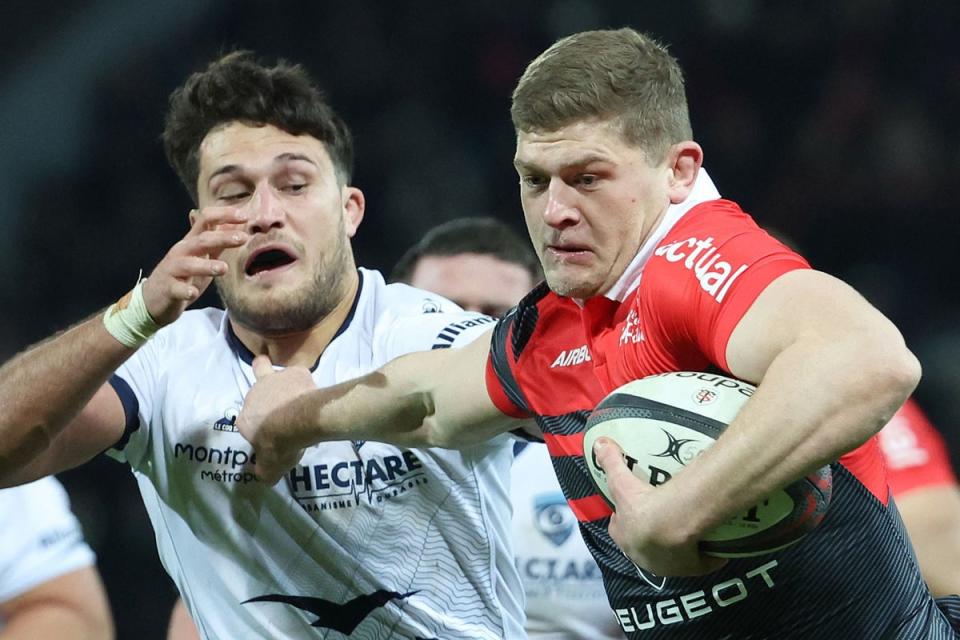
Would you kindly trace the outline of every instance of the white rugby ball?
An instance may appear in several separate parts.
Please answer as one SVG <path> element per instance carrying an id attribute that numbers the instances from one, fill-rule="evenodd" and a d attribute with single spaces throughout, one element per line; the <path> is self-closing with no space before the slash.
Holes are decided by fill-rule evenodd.
<path id="1" fill-rule="evenodd" d="M 656 486 L 668 481 L 714 442 L 755 391 L 755 387 L 745 382 L 716 374 L 697 372 L 670 372 L 633 381 L 615 390 L 598 405 L 589 418 L 584 439 L 584 457 L 592 478 L 601 495 L 614 507 L 603 470 L 599 468 L 593 455 L 593 443 L 601 436 L 614 440 L 624 452 L 624 458 L 634 475 Z M 770 495 L 760 503 L 715 528 L 701 542 L 701 549 L 707 554 L 726 558 L 749 557 L 769 553 L 796 543 L 817 526 L 825 516 L 831 497 L 832 477 L 829 465 Z"/>

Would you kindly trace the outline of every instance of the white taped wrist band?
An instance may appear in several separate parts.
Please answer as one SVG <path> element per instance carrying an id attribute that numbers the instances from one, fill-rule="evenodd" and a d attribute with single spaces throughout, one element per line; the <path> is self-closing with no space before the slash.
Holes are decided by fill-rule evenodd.
<path id="1" fill-rule="evenodd" d="M 102 320 L 106 330 L 123 345 L 133 348 L 141 346 L 160 328 L 147 310 L 143 297 L 142 291 L 143 283 L 147 280 L 143 279 L 138 282 L 134 288 L 106 310 Z"/>

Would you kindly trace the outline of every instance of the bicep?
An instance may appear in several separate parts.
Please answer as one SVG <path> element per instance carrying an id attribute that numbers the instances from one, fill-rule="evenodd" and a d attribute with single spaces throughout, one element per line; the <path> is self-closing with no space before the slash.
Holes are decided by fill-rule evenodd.
<path id="1" fill-rule="evenodd" d="M 458 446 L 484 441 L 500 433 L 521 427 L 523 423 L 502 413 L 493 402 L 487 390 L 486 381 L 486 368 L 490 342 L 489 332 L 462 348 L 446 350 L 433 375 L 435 382 L 431 390 L 435 411 L 432 417 L 445 432 L 456 433 Z"/>
<path id="2" fill-rule="evenodd" d="M 730 371 L 735 377 L 754 382 L 762 380 L 767 369 L 778 355 L 802 339 L 812 343 L 834 344 L 837 339 L 846 339 L 851 343 L 863 343 L 891 341 L 903 345 L 896 328 L 849 285 L 825 273 L 811 270 L 795 270 L 781 275 L 764 289 L 739 321 L 730 336 L 726 349 L 726 359 Z"/>
<path id="3" fill-rule="evenodd" d="M 126 418 L 123 406 L 118 395 L 111 385 L 104 383 L 75 418 L 49 445 L 42 453 L 21 469 L 9 484 L 21 484 L 78 466 L 117 443 L 124 433 Z"/>

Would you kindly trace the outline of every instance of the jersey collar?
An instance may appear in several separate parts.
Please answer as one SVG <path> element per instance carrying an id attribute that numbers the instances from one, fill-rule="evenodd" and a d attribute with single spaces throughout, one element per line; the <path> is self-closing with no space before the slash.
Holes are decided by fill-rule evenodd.
<path id="1" fill-rule="evenodd" d="M 687 198 L 681 203 L 670 205 L 664 217 L 647 239 L 619 279 L 603 296 L 608 299 L 622 303 L 639 285 L 643 269 L 655 249 L 674 225 L 690 210 L 695 206 L 706 201 L 719 199 L 720 195 L 705 169 L 701 168 L 694 186 Z"/>
<path id="2" fill-rule="evenodd" d="M 234 331 L 229 321 L 228 313 L 225 313 L 222 322 L 222 330 L 225 331 L 227 341 L 230 347 L 242 361 L 251 366 L 255 356 L 246 345 L 244 345 Z M 330 341 L 331 343 L 344 333 L 351 324 L 356 312 L 363 288 L 364 280 L 364 273 L 362 269 L 358 269 L 359 276 L 358 285 L 351 307 L 347 315 L 335 334 Z M 319 364 L 320 358 L 319 356 L 310 369 L 311 372 L 315 370 Z"/>

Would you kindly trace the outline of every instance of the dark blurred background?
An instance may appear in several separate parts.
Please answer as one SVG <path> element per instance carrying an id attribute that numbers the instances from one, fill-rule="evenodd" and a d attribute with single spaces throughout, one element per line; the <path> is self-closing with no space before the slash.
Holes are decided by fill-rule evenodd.
<path id="1" fill-rule="evenodd" d="M 716 0 L 661 2 L 567 0 L 462 2 L 273 2 L 246 0 L 178 0 L 144 3 L 127 0 L 36 0 L 0 4 L 4 54 L 0 60 L 0 262 L 0 354 L 5 359 L 27 345 L 102 308 L 131 287 L 140 268 L 148 271 L 186 230 L 190 201 L 165 162 L 159 138 L 168 93 L 220 51 L 240 47 L 301 62 L 314 74 L 356 134 L 356 184 L 367 194 L 367 217 L 354 244 L 360 264 L 384 270 L 431 225 L 462 215 L 494 215 L 523 230 L 511 160 L 514 140 L 508 112 L 510 93 L 525 64 L 558 37 L 589 28 L 632 26 L 667 41 L 685 69 L 695 137 L 706 149 L 706 165 L 722 193 L 802 245 L 815 266 L 848 280 L 898 323 L 926 367 L 918 397 L 949 440 L 955 456 L 960 452 L 960 313 L 956 271 L 960 238 L 951 189 L 960 182 L 960 51 L 957 46 L 960 6 L 955 0 L 916 2 L 881 0 L 798 1 Z M 175 592 L 156 558 L 153 535 L 128 468 L 101 458 L 62 476 L 99 558 L 118 621 L 119 638 L 161 639 Z"/>

